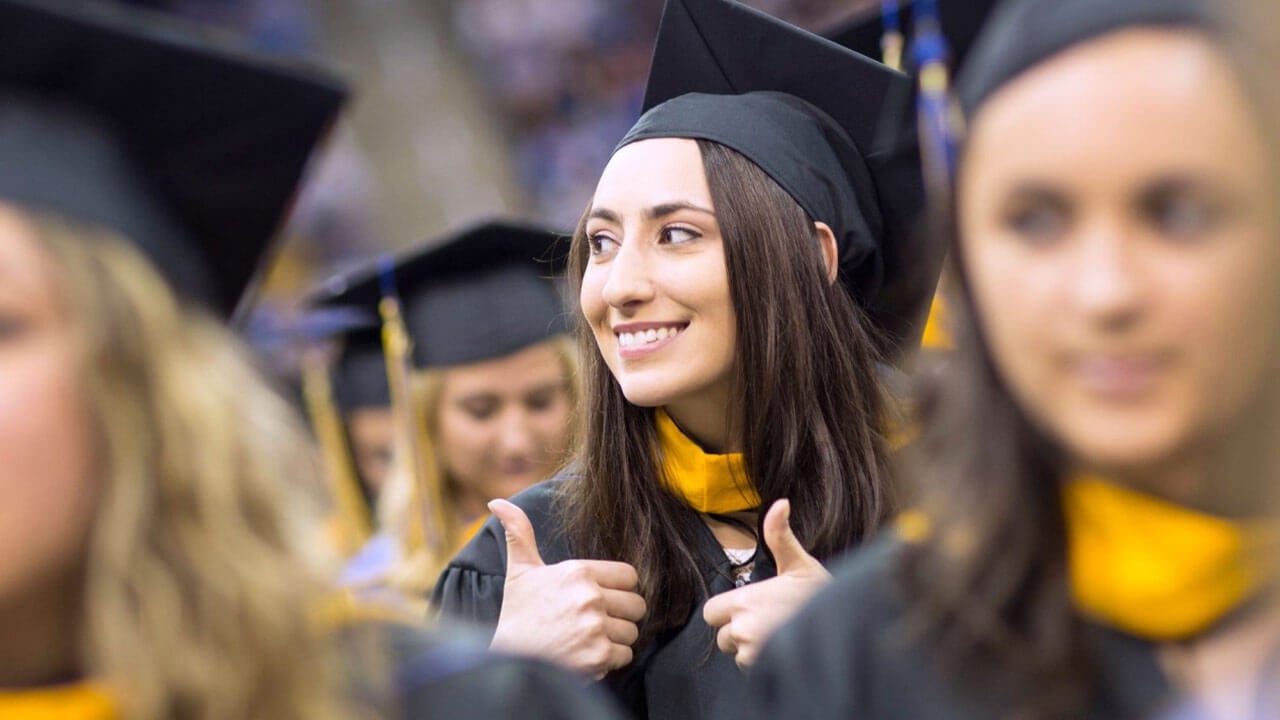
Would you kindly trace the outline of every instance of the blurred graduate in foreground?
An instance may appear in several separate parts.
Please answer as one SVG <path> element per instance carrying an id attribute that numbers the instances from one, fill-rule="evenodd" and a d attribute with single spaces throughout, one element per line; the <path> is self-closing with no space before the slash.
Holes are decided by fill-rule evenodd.
<path id="1" fill-rule="evenodd" d="M 905 516 L 894 535 L 854 556 L 827 589 L 767 648 L 751 684 L 747 707 L 759 718 L 1150 718 L 1173 712 L 1201 718 L 1275 718 L 1279 710 L 1280 616 L 1277 606 L 1276 444 L 1280 342 L 1275 148 L 1222 19 L 1223 4 L 1193 0 L 1016 0 L 1003 5 L 973 51 L 958 86 L 971 126 L 958 169 L 956 199 L 944 223 L 953 243 L 957 351 L 937 386 L 922 399 L 918 511 Z"/>
<path id="2" fill-rule="evenodd" d="M 311 448 L 287 404 L 268 390 L 220 319 L 237 307 L 285 212 L 309 154 L 330 126 L 343 100 L 341 87 L 318 73 L 273 64 L 148 15 L 95 3 L 0 1 L 0 370 L 0 712 L 0 717 L 261 720 L 384 717 L 597 717 L 608 712 L 551 669 L 521 661 L 495 660 L 466 646 L 389 621 L 375 622 L 331 598 L 310 508 L 321 488 Z"/>

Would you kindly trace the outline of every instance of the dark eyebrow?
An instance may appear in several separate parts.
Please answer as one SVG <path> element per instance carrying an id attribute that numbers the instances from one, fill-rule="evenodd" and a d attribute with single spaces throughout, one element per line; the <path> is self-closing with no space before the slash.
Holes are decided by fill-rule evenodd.
<path id="1" fill-rule="evenodd" d="M 644 209 L 645 220 L 658 220 L 680 211 L 687 210 L 703 213 L 715 217 L 715 213 L 710 209 L 689 202 L 679 201 L 680 202 L 663 203 Z M 618 213 L 605 208 L 593 208 L 587 216 L 592 219 L 600 219 L 620 225 L 622 221 Z"/>
<path id="2" fill-rule="evenodd" d="M 682 210 L 690 210 L 707 214 L 714 217 L 715 213 L 711 210 L 695 204 L 687 202 L 673 202 L 656 205 L 649 208 L 645 211 L 645 216 L 651 220 L 657 220 L 675 213 Z"/>
<path id="3" fill-rule="evenodd" d="M 1023 204 L 1035 202 L 1049 203 L 1060 208 L 1068 208 L 1070 204 L 1062 192 L 1049 183 L 1037 181 L 1025 181 L 1017 184 L 1006 194 L 1006 202 L 1014 204 Z"/>
<path id="4" fill-rule="evenodd" d="M 593 208 L 588 217 L 592 219 L 600 219 L 617 224 L 621 224 L 621 219 L 618 214 L 610 210 L 602 208 Z"/>

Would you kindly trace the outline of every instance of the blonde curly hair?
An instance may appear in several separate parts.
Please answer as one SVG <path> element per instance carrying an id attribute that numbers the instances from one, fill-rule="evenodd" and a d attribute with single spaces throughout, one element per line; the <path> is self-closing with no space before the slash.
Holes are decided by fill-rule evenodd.
<path id="1" fill-rule="evenodd" d="M 322 548 L 323 485 L 315 453 L 290 405 L 266 386 L 238 341 L 215 319 L 180 302 L 152 266 L 131 245 L 110 234 L 28 214 L 32 228 L 54 262 L 81 341 L 84 381 L 103 487 L 88 550 L 82 643 L 86 674 L 107 684 L 120 704 L 121 716 L 138 719 L 265 720 L 355 717 L 364 713 L 350 701 L 340 650 L 315 615 L 329 594 L 329 561 Z"/>

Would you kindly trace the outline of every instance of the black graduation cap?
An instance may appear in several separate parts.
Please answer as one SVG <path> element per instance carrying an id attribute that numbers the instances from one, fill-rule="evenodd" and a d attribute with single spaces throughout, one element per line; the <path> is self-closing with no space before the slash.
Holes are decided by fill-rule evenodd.
<path id="1" fill-rule="evenodd" d="M 145 10 L 106 3 L 65 0 L 0 0 L 0 201 L 111 229 L 138 245 L 180 291 L 229 316 L 253 278 L 294 197 L 296 187 L 311 152 L 333 123 L 346 94 L 335 78 L 258 55 L 230 41 Z"/>
<path id="2" fill-rule="evenodd" d="M 334 369 L 333 392 L 336 405 L 345 413 L 361 408 L 390 406 L 391 402 L 386 363 L 382 348 L 380 330 L 373 328 L 348 334 Z"/>
<path id="3" fill-rule="evenodd" d="M 888 339 L 890 355 L 918 340 L 924 312 L 937 280 L 941 259 L 939 243 L 913 232 L 923 200 L 923 182 L 917 148 L 896 141 L 904 131 L 914 136 L 914 128 L 880 128 L 881 108 L 886 98 L 910 96 L 912 80 L 880 63 L 744 5 L 726 0 L 668 0 L 661 22 L 643 105 L 645 113 L 618 146 L 648 138 L 677 137 L 711 140 L 727 146 L 753 161 L 796 200 L 814 220 L 830 224 L 839 244 L 841 279 Z"/>
<path id="4" fill-rule="evenodd" d="M 503 221 L 488 221 L 465 229 L 432 244 L 410 252 L 394 260 L 392 273 L 409 335 L 413 342 L 416 367 L 450 366 L 501 357 L 568 330 L 569 317 L 553 278 L 562 274 L 567 256 L 564 234 L 529 225 Z M 382 263 L 374 263 L 353 273 L 330 279 L 315 299 L 318 304 L 355 306 L 375 310 L 382 296 Z"/>
<path id="5" fill-rule="evenodd" d="M 950 65 L 954 71 L 962 66 L 985 21 L 1000 0 L 936 0 L 940 29 L 948 44 L 950 52 Z M 880 9 L 873 8 L 868 11 L 858 13 L 824 32 L 824 36 L 843 46 L 872 58 L 880 58 L 882 53 L 882 39 L 885 33 L 884 16 Z M 908 43 L 915 34 L 915 0 L 908 0 L 900 4 L 899 13 L 901 30 Z M 905 66 L 912 70 L 912 55 L 908 48 L 903 57 Z"/>
<path id="6" fill-rule="evenodd" d="M 1220 26 L 1221 3 L 1210 0 L 1007 0 L 998 9 L 979 37 L 975 48 L 956 84 L 963 108 L 970 113 L 1000 87 L 1038 63 L 1074 45 L 1123 28 L 1137 26 L 1194 26 L 1210 30 Z"/>

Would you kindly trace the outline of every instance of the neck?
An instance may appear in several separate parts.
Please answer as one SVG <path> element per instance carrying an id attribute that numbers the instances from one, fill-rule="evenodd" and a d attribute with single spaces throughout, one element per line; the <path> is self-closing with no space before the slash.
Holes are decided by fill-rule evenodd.
<path id="1" fill-rule="evenodd" d="M 1195 447 L 1153 462 L 1123 467 L 1096 467 L 1089 470 L 1112 481 L 1188 508 L 1226 517 L 1255 517 L 1274 509 L 1275 492 L 1271 482 L 1263 479 L 1273 475 L 1265 470 L 1276 465 L 1251 452 L 1244 452 L 1239 441 L 1214 442 L 1214 447 Z"/>
<path id="2" fill-rule="evenodd" d="M 77 607 L 82 594 L 80 587 L 69 593 L 65 588 L 56 588 L 49 592 L 37 593 L 9 602 L 0 602 L 0 683 L 0 687 L 28 687 L 65 682 L 81 675 L 80 642 L 81 618 Z"/>
<path id="3" fill-rule="evenodd" d="M 684 434 L 709 453 L 719 454 L 741 452 L 741 439 L 731 426 L 729 419 L 733 411 L 729 402 L 719 403 L 700 401 L 677 401 L 664 406 L 668 414 Z"/>
<path id="4" fill-rule="evenodd" d="M 482 516 L 488 514 L 487 503 L 493 498 L 487 498 L 473 491 L 455 486 L 455 509 L 463 526 Z"/>

